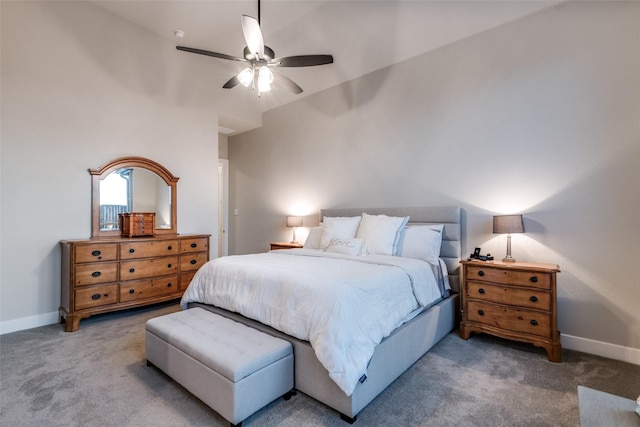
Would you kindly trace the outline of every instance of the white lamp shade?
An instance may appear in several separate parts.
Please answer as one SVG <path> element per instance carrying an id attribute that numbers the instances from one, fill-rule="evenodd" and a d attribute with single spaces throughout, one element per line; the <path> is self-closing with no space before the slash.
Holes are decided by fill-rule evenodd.
<path id="1" fill-rule="evenodd" d="M 518 215 L 501 215 L 493 217 L 493 233 L 498 234 L 525 233 L 523 218 L 519 213 Z"/>
<path id="2" fill-rule="evenodd" d="M 237 77 L 241 84 L 247 87 L 253 82 L 254 76 L 254 70 L 251 68 L 246 68 L 241 72 L 239 73 Z"/>
<path id="3" fill-rule="evenodd" d="M 301 227 L 303 224 L 303 218 L 300 216 L 287 216 L 286 221 L 286 226 L 289 227 Z"/>

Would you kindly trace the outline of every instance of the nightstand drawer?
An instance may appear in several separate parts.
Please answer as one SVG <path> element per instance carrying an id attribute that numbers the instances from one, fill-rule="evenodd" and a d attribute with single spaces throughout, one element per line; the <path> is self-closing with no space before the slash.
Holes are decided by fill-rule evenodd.
<path id="1" fill-rule="evenodd" d="M 468 281 L 467 290 L 467 297 L 480 300 L 504 304 L 526 308 L 532 308 L 547 311 L 551 311 L 551 293 L 537 290 L 496 285 L 485 283 Z"/>
<path id="2" fill-rule="evenodd" d="M 505 330 L 535 335 L 547 338 L 551 338 L 551 314 L 546 312 L 524 309 L 509 306 L 470 300 L 469 299 L 468 304 L 467 320 L 471 322 L 475 322 Z"/>
<path id="3" fill-rule="evenodd" d="M 506 284 L 533 287 L 543 289 L 551 289 L 551 275 L 548 273 L 532 271 L 526 271 L 512 270 L 504 268 L 497 268 L 474 266 L 468 266 L 466 273 L 467 280 L 471 280 L 491 282 L 502 284 Z"/>

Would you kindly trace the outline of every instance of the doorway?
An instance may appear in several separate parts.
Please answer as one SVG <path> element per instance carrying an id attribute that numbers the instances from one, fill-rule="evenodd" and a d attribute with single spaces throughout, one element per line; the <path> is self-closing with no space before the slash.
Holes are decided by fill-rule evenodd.
<path id="1" fill-rule="evenodd" d="M 228 254 L 228 224 L 229 178 L 229 163 L 228 159 L 219 159 L 218 166 L 218 247 L 218 257 L 227 256 Z"/>

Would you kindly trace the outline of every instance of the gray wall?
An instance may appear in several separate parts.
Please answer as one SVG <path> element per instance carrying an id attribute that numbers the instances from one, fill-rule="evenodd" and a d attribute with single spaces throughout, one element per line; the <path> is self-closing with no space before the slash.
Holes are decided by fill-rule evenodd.
<path id="1" fill-rule="evenodd" d="M 501 258 L 505 254 L 505 237 L 492 235 L 491 218 L 494 213 L 523 212 L 527 234 L 513 236 L 513 254 L 517 260 L 560 264 L 558 294 L 559 324 L 564 344 L 578 349 L 592 342 L 618 345 L 632 349 L 630 358 L 640 364 L 640 277 L 635 264 L 638 252 L 640 199 L 640 4 L 636 2 L 569 2 L 265 113 L 262 128 L 229 138 L 231 209 L 238 209 L 238 216 L 231 216 L 230 253 L 266 251 L 271 240 L 288 240 L 292 232 L 283 226 L 287 214 L 316 214 L 322 207 L 461 205 L 466 215 L 465 254 L 479 246 Z"/>
<path id="2" fill-rule="evenodd" d="M 209 233 L 214 235 L 211 253 L 217 253 L 217 196 L 218 128 L 215 95 L 205 84 L 195 87 L 194 82 L 206 81 L 212 70 L 205 64 L 186 56 L 177 62 L 175 45 L 86 2 L 3 2 L 1 6 L 2 56 L 1 68 L 2 102 L 0 282 L 0 329 L 4 332 L 56 322 L 60 298 L 60 258 L 59 239 L 90 238 L 91 179 L 87 170 L 118 157 L 132 155 L 146 157 L 162 164 L 178 177 L 178 232 L 183 233 Z"/>

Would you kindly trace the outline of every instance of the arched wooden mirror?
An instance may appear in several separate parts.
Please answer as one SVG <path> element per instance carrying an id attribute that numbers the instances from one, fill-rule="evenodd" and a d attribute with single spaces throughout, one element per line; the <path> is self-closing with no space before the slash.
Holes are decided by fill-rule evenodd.
<path id="1" fill-rule="evenodd" d="M 156 234 L 177 234 L 177 182 L 179 178 L 174 176 L 163 166 L 151 160 L 140 157 L 121 157 L 89 171 L 92 176 L 92 237 L 103 237 L 116 236 L 120 234 L 118 219 L 118 214 L 126 212 L 156 212 Z"/>

